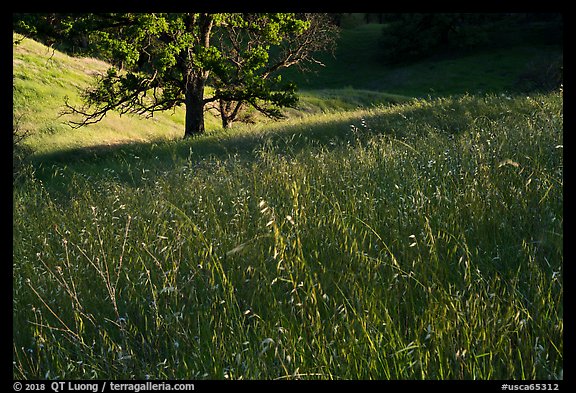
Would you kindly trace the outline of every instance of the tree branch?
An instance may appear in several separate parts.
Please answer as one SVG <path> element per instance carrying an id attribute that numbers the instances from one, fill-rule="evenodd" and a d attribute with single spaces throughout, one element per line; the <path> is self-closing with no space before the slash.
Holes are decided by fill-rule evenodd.
<path id="1" fill-rule="evenodd" d="M 109 111 L 115 110 L 121 115 L 130 113 L 153 116 L 154 112 L 167 110 L 184 101 L 178 98 L 157 97 L 156 90 L 160 87 L 155 82 L 158 74 L 156 71 L 150 78 L 142 77 L 139 80 L 135 73 L 120 77 L 109 71 L 108 75 L 100 80 L 96 88 L 84 93 L 85 104 L 79 107 L 70 104 L 69 97 L 65 97 L 65 109 L 61 111 L 59 116 L 70 115 L 78 115 L 82 117 L 82 121 L 70 120 L 66 122 L 73 128 L 78 128 L 101 121 Z M 146 101 L 147 94 L 151 88 L 153 92 L 149 105 Z M 127 89 L 122 85 L 132 83 L 131 87 Z"/>

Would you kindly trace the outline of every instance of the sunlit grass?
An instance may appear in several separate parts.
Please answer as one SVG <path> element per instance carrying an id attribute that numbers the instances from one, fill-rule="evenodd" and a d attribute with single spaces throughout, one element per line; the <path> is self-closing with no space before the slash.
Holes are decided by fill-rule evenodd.
<path id="1" fill-rule="evenodd" d="M 67 161 L 39 164 L 13 188 L 13 374 L 14 378 L 215 379 L 562 379 L 563 361 L 563 126 L 562 94 L 554 93 L 530 97 L 473 96 L 417 101 L 400 105 L 329 114 L 185 141 L 135 146 Z"/>

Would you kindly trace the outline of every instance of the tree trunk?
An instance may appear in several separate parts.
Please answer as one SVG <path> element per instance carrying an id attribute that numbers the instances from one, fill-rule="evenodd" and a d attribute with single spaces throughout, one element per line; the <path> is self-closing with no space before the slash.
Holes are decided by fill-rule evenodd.
<path id="1" fill-rule="evenodd" d="M 185 98 L 185 133 L 184 138 L 186 138 L 203 134 L 205 130 L 204 123 L 204 89 L 205 79 L 199 75 L 190 75 L 190 77 L 186 87 Z"/>
<path id="2" fill-rule="evenodd" d="M 185 84 L 185 131 L 184 138 L 186 138 L 203 134 L 205 130 L 204 121 L 204 88 L 210 72 L 202 69 L 194 68 L 194 60 L 196 53 L 195 46 L 206 49 L 210 47 L 210 39 L 213 22 L 213 15 L 209 14 L 189 14 L 187 30 L 195 36 L 196 42 L 188 50 L 187 62 L 185 66 L 184 76 Z"/>
<path id="3" fill-rule="evenodd" d="M 238 117 L 243 105 L 243 101 L 226 101 L 220 98 L 219 103 L 219 110 L 221 117 L 222 122 L 222 126 L 224 129 L 231 128 L 233 123 Z"/>
<path id="4" fill-rule="evenodd" d="M 221 116 L 222 121 L 222 125 L 223 129 L 228 129 L 232 127 L 232 123 L 225 114 Z"/>

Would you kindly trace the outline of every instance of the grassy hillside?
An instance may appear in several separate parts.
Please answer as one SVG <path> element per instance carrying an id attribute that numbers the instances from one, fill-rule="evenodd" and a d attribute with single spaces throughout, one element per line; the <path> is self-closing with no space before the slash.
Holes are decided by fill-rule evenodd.
<path id="1" fill-rule="evenodd" d="M 471 94 L 421 99 L 334 85 L 302 92 L 301 106 L 281 122 L 245 125 L 223 132 L 215 120 L 209 133 L 193 140 L 180 140 L 182 113 L 177 111 L 149 120 L 111 116 L 102 123 L 83 130 L 69 130 L 55 118 L 62 98 L 89 81 L 90 74 L 105 69 L 105 64 L 89 59 L 72 59 L 26 39 L 14 52 L 15 113 L 33 133 L 28 142 L 38 150 L 29 169 L 13 186 L 13 377 L 17 379 L 511 379 L 563 379 L 563 98 L 561 90 L 545 94 Z"/>
<path id="2" fill-rule="evenodd" d="M 184 125 L 184 112 L 182 108 L 171 111 L 155 114 L 151 119 L 128 115 L 121 116 L 113 112 L 107 115 L 102 122 L 79 129 L 73 129 L 65 123 L 73 117 L 60 115 L 64 108 L 65 97 L 69 97 L 71 104 L 80 104 L 80 94 L 82 90 L 88 88 L 98 74 L 105 72 L 108 67 L 106 63 L 90 58 L 74 58 L 29 39 L 25 39 L 18 45 L 14 45 L 13 56 L 14 96 L 14 118 L 18 120 L 21 128 L 31 132 L 31 137 L 25 142 L 39 155 L 59 151 L 79 149 L 86 147 L 103 147 L 127 143 L 155 141 L 166 139 L 178 139 L 182 137 Z M 383 104 L 390 104 L 407 101 L 409 97 L 379 92 L 350 89 L 321 89 L 323 90 L 302 92 L 299 106 L 293 109 L 289 108 L 285 111 L 287 116 L 299 118 L 310 114 L 344 110 Z M 206 115 L 206 130 L 221 130 L 220 120 L 209 111 Z M 258 122 L 266 122 L 265 118 L 256 116 Z M 14 39 L 21 37 L 14 34 Z"/>
<path id="3" fill-rule="evenodd" d="M 562 51 L 561 39 L 551 39 L 546 26 L 536 25 L 521 29 L 513 26 L 503 27 L 492 33 L 488 44 L 484 47 L 473 50 L 462 50 L 449 53 L 444 52 L 417 62 L 386 67 L 380 57 L 381 50 L 379 44 L 384 24 L 363 24 L 343 31 L 335 55 L 322 57 L 325 66 L 312 74 L 300 74 L 292 70 L 286 72 L 287 76 L 296 80 L 303 90 L 350 88 L 385 92 L 415 97 L 439 96 L 453 94 L 476 93 L 517 92 L 530 88 L 525 79 L 535 73 L 544 73 L 547 67 L 561 61 Z"/>
<path id="4" fill-rule="evenodd" d="M 47 47 L 30 39 L 24 39 L 20 44 L 14 46 L 13 55 L 14 96 L 14 117 L 20 121 L 20 128 L 31 131 L 31 136 L 27 142 L 38 153 L 55 150 L 94 145 L 112 145 L 129 141 L 140 141 L 152 138 L 173 138 L 181 133 L 184 122 L 183 111 L 156 116 L 149 121 L 144 122 L 132 116 L 120 116 L 113 113 L 105 118 L 101 123 L 82 129 L 73 129 L 64 122 L 69 119 L 59 116 L 64 108 L 64 98 L 69 97 L 72 104 L 80 104 L 80 90 L 88 87 L 97 75 L 104 72 L 108 67 L 106 63 L 93 59 L 71 57 Z"/>

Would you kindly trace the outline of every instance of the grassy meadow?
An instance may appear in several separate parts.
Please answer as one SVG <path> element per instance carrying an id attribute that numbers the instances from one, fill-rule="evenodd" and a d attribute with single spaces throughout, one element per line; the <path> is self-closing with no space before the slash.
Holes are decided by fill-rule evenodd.
<path id="1" fill-rule="evenodd" d="M 72 58 L 26 39 L 14 51 L 14 113 L 31 133 L 26 143 L 35 151 L 25 172 L 13 185 L 13 378 L 18 379 L 472 379 L 563 379 L 563 91 L 525 94 L 456 94 L 439 97 L 411 97 L 408 91 L 379 92 L 366 86 L 311 88 L 303 91 L 300 107 L 289 111 L 287 119 L 219 130 L 216 117 L 208 120 L 209 133 L 191 140 L 181 140 L 183 113 L 176 111 L 146 120 L 114 115 L 87 129 L 68 130 L 55 115 L 64 96 L 74 97 L 73 85 L 86 86 L 88 73 L 106 66 L 95 60 Z M 63 69 L 52 77 L 43 68 Z"/>

